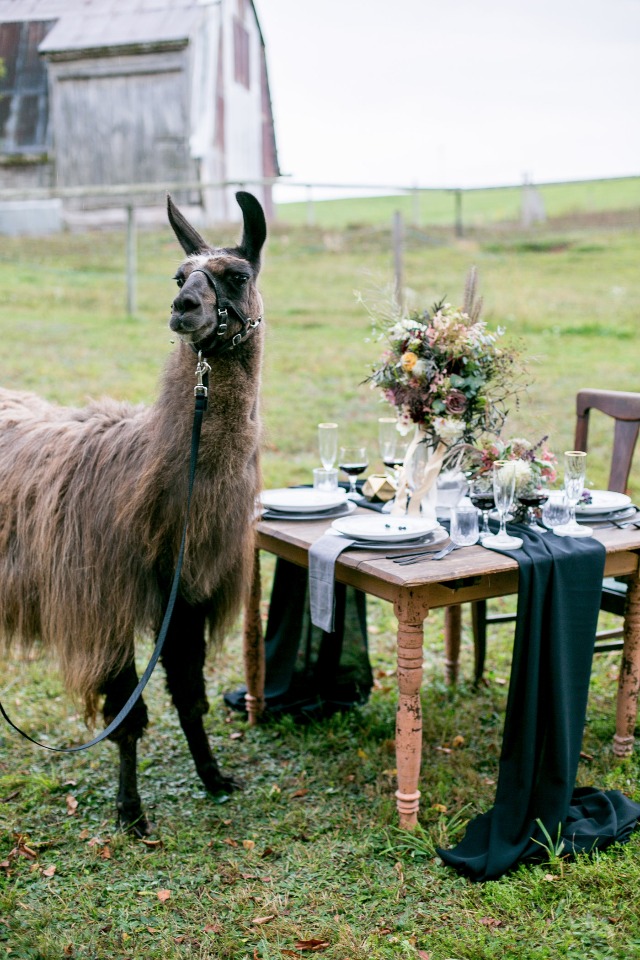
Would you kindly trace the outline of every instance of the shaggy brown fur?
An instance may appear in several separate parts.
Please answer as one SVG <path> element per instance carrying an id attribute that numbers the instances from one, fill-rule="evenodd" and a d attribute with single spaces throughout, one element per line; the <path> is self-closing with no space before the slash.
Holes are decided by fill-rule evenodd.
<path id="1" fill-rule="evenodd" d="M 237 347 L 229 348 L 229 339 L 244 328 L 231 311 L 227 335 L 217 338 L 216 296 L 204 274 L 192 271 L 205 264 L 241 315 L 255 317 L 262 314 L 262 303 L 255 284 L 265 232 L 263 212 L 256 200 L 248 194 L 237 194 L 246 220 L 241 246 L 223 251 L 210 248 L 169 201 L 170 221 L 188 257 L 176 275 L 181 288 L 172 306 L 171 326 L 181 339 L 167 362 L 158 399 L 150 409 L 105 400 L 81 410 L 53 406 L 32 394 L 0 390 L 0 627 L 5 648 L 15 637 L 28 644 L 39 640 L 57 654 L 68 690 L 83 699 L 88 717 L 94 718 L 101 692 L 111 701 L 104 714 L 113 714 L 130 687 L 135 633 L 159 630 L 178 553 L 186 507 L 196 351 L 200 342 L 212 343 L 209 406 L 204 418 L 178 607 L 172 629 L 173 642 L 187 658 L 195 614 L 195 660 L 200 663 L 205 620 L 211 636 L 219 640 L 238 611 L 251 578 L 255 500 L 259 487 L 258 451 L 260 438 L 258 398 L 264 329 L 261 324 Z M 167 678 L 179 711 L 181 699 L 202 701 L 200 713 L 206 710 L 203 687 Z M 130 732 L 134 745 L 146 720 L 146 712 Z M 128 820 L 140 817 L 134 797 L 119 796 L 133 808 Z M 172 639 L 164 660 L 168 673 Z"/>

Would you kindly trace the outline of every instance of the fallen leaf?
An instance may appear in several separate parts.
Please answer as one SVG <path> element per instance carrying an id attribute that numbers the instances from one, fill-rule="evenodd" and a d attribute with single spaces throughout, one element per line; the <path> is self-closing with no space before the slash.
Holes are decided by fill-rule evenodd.
<path id="1" fill-rule="evenodd" d="M 358 748 L 357 753 L 358 757 L 362 759 L 367 759 L 367 754 L 362 748 Z"/>
<path id="2" fill-rule="evenodd" d="M 209 933 L 218 934 L 222 932 L 222 927 L 218 922 L 213 924 L 207 924 L 204 928 L 204 933 Z"/>
<path id="3" fill-rule="evenodd" d="M 7 803 L 19 796 L 21 791 L 16 789 L 15 791 L 0 799 L 0 803 Z"/>
<path id="4" fill-rule="evenodd" d="M 66 797 L 66 801 L 67 815 L 71 816 L 75 814 L 78 806 L 78 800 L 69 793 Z"/>
<path id="5" fill-rule="evenodd" d="M 252 924 L 256 925 L 260 925 L 264 924 L 273 920 L 276 916 L 275 914 L 271 914 L 265 916 L 257 917 L 252 920 Z"/>
<path id="6" fill-rule="evenodd" d="M 453 738 L 452 743 L 452 748 L 459 748 L 463 746 L 465 742 L 465 738 L 461 735 L 458 735 Z"/>
<path id="7" fill-rule="evenodd" d="M 48 878 L 53 877 L 56 871 L 55 865 L 51 865 L 46 868 L 42 870 L 42 875 Z"/>
<path id="8" fill-rule="evenodd" d="M 87 829 L 83 829 L 78 836 L 78 839 L 83 840 L 85 840 L 90 837 L 90 831 Z"/>
<path id="9" fill-rule="evenodd" d="M 230 739 L 233 740 L 238 740 L 242 739 L 244 735 L 243 732 L 239 731 L 235 731 L 230 734 Z"/>
<path id="10" fill-rule="evenodd" d="M 248 839 L 246 839 L 242 841 L 242 846 L 243 846 L 245 850 L 250 851 L 254 849 L 255 847 L 255 841 Z"/>
<path id="11" fill-rule="evenodd" d="M 274 852 L 273 848 L 267 847 L 262 851 L 261 858 L 266 858 L 274 854 Z"/>
<path id="12" fill-rule="evenodd" d="M 418 955 L 420 959 L 421 960 L 430 960 L 431 956 L 430 954 L 425 951 L 421 950 L 418 950 Z"/>
<path id="13" fill-rule="evenodd" d="M 553 882 L 558 880 L 560 878 L 556 875 L 547 873 L 544 877 L 544 880 L 549 882 Z"/>
<path id="14" fill-rule="evenodd" d="M 103 859 L 107 860 L 112 858 L 111 850 L 108 844 L 105 844 L 98 855 Z"/>
<path id="15" fill-rule="evenodd" d="M 432 804 L 432 809 L 438 812 L 443 813 L 447 813 L 448 809 L 444 804 Z"/>
<path id="16" fill-rule="evenodd" d="M 223 838 L 223 843 L 232 847 L 238 847 L 238 842 L 233 839 L 229 838 L 225 838 L 224 840 Z"/>
<path id="17" fill-rule="evenodd" d="M 581 751 L 579 755 L 581 760 L 582 759 L 587 761 L 591 761 L 594 759 L 593 755 L 589 754 L 585 752 Z"/>
<path id="18" fill-rule="evenodd" d="M 327 949 L 330 945 L 328 941 L 321 939 L 313 938 L 308 940 L 302 940 L 296 941 L 295 946 L 297 950 L 302 951 L 318 952 Z"/>
<path id="19" fill-rule="evenodd" d="M 72 944 L 69 944 L 64 948 L 63 953 L 66 956 L 73 956 L 74 954 L 74 948 Z"/>
<path id="20" fill-rule="evenodd" d="M 158 891 L 156 895 L 159 900 L 163 903 L 167 901 L 171 896 L 171 891 L 167 889 L 162 889 Z"/>
<path id="21" fill-rule="evenodd" d="M 160 847 L 163 845 L 163 841 L 160 839 L 154 840 L 143 838 L 139 838 L 142 843 L 148 847 Z"/>
<path id="22" fill-rule="evenodd" d="M 145 929 L 151 934 L 155 933 L 160 932 L 160 928 L 156 928 L 149 926 Z"/>
<path id="23" fill-rule="evenodd" d="M 485 926 L 490 928 L 497 927 L 502 925 L 502 921 L 498 919 L 491 917 L 484 917 L 479 920 L 479 923 Z"/>
<path id="24" fill-rule="evenodd" d="M 309 791 L 308 789 L 304 788 L 296 791 L 292 794 L 292 798 L 301 798 L 307 795 Z"/>
<path id="25" fill-rule="evenodd" d="M 0 869 L 9 870 L 11 865 L 9 860 L 6 860 L 0 863 Z"/>

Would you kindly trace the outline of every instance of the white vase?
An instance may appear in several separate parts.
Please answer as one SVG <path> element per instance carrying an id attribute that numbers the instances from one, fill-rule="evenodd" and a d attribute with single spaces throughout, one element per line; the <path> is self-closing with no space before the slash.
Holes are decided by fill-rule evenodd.
<path id="1" fill-rule="evenodd" d="M 422 515 L 434 520 L 436 516 L 437 488 L 437 478 L 441 470 L 446 447 L 440 442 L 435 450 L 426 446 L 425 440 L 426 436 L 421 427 L 417 426 L 413 439 L 406 453 L 398 489 L 397 504 L 393 512 L 414 515 Z M 412 493 L 407 509 L 408 478 L 411 478 Z"/>

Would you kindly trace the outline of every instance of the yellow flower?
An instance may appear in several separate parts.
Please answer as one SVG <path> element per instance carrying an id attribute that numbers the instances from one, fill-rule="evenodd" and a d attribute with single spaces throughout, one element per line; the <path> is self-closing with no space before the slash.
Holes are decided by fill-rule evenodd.
<path id="1" fill-rule="evenodd" d="M 401 366 L 405 372 L 411 372 L 413 368 L 418 360 L 418 358 L 416 354 L 410 351 L 407 351 L 402 355 L 401 360 Z"/>

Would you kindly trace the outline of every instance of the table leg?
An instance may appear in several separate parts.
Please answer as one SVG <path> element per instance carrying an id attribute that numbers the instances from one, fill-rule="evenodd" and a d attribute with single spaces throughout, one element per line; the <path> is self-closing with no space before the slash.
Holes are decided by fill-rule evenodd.
<path id="1" fill-rule="evenodd" d="M 461 641 L 461 605 L 446 607 L 444 613 L 445 678 L 447 683 L 452 686 L 456 685 L 458 679 L 459 663 L 459 657 Z"/>
<path id="2" fill-rule="evenodd" d="M 422 732 L 422 718 L 420 698 L 423 657 L 423 624 L 428 612 L 428 605 L 408 591 L 395 601 L 394 607 L 398 623 L 397 646 L 397 668 L 399 695 L 396 720 L 397 805 L 401 827 L 411 829 L 417 825 L 420 792 L 418 788 L 421 760 Z"/>
<path id="3" fill-rule="evenodd" d="M 251 588 L 247 598 L 245 608 L 243 638 L 243 654 L 245 670 L 245 681 L 247 689 L 245 699 L 250 725 L 255 725 L 264 711 L 265 656 L 260 612 L 261 590 L 260 563 L 259 550 L 255 551 Z"/>
<path id="4" fill-rule="evenodd" d="M 637 704 L 640 687 L 640 574 L 636 573 L 634 579 L 629 582 L 625 607 L 624 630 L 624 645 L 618 685 L 616 731 L 614 736 L 613 751 L 616 756 L 623 757 L 630 755 L 633 751 L 634 735 L 637 713 Z"/>

